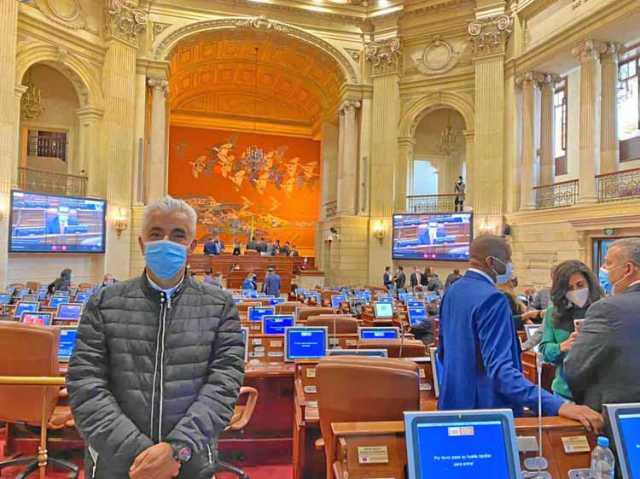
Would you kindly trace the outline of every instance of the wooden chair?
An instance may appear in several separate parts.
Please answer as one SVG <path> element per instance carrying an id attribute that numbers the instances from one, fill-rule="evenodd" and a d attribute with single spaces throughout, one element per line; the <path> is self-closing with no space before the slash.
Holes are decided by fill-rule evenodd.
<path id="1" fill-rule="evenodd" d="M 320 316 L 312 316 L 307 319 L 305 325 L 311 327 L 318 327 L 327 326 L 329 335 L 340 334 L 357 334 L 359 323 L 357 319 L 347 315 L 322 315 Z"/>
<path id="2" fill-rule="evenodd" d="M 298 308 L 302 306 L 302 304 L 298 302 L 286 302 L 276 305 L 276 314 L 280 315 L 287 314 L 295 314 Z"/>
<path id="3" fill-rule="evenodd" d="M 302 322 L 306 321 L 309 317 L 321 315 L 326 314 L 335 314 L 334 310 L 329 307 L 321 307 L 301 306 L 298 310 L 297 322 Z"/>
<path id="4" fill-rule="evenodd" d="M 358 341 L 358 349 L 386 349 L 390 358 L 394 358 L 407 357 L 411 358 L 416 357 L 423 357 L 428 354 L 425 344 L 421 341 L 413 339 L 390 339 L 386 340 L 374 340 Z"/>

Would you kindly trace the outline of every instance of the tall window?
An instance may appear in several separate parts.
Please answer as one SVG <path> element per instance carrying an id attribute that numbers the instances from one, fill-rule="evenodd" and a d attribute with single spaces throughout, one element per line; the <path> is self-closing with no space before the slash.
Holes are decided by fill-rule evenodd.
<path id="1" fill-rule="evenodd" d="M 437 171 L 428 160 L 424 160 L 416 159 L 413 164 L 413 182 L 411 186 L 412 188 L 411 195 L 433 195 L 438 194 L 438 175 Z"/>
<path id="2" fill-rule="evenodd" d="M 568 109 L 568 90 L 567 79 L 565 76 L 556 84 L 554 94 L 554 146 L 555 176 L 565 175 L 568 173 L 567 160 Z"/>
<path id="3" fill-rule="evenodd" d="M 620 63 L 619 68 L 619 78 L 617 103 L 618 109 L 618 137 L 620 141 L 620 161 L 627 161 L 640 159 L 640 106 L 639 83 L 640 79 L 639 72 L 639 56 L 637 55 Z"/>

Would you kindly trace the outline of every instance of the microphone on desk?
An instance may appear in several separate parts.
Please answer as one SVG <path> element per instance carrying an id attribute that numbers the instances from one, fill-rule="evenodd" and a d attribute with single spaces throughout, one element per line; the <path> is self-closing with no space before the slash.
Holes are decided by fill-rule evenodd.
<path id="1" fill-rule="evenodd" d="M 528 471 L 524 473 L 524 477 L 528 479 L 552 479 L 552 476 L 547 471 L 549 465 L 547 460 L 543 455 L 543 443 L 542 396 L 542 378 L 543 360 L 541 352 L 536 352 L 536 364 L 538 383 L 538 409 L 537 413 L 538 417 L 538 456 L 525 459 L 524 464 L 525 467 Z"/>

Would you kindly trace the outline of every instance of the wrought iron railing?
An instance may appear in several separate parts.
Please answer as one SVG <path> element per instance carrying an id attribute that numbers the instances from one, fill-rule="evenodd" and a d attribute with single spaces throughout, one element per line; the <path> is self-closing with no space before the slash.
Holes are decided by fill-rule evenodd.
<path id="1" fill-rule="evenodd" d="M 325 218 L 329 218 L 333 217 L 337 215 L 337 201 L 330 201 L 332 202 L 328 202 L 323 205 L 324 215 Z"/>
<path id="2" fill-rule="evenodd" d="M 24 167 L 20 167 L 18 173 L 18 184 L 21 190 L 65 195 L 86 196 L 87 182 L 87 176 L 82 176 L 58 173 L 30 168 Z"/>
<path id="3" fill-rule="evenodd" d="M 576 203 L 579 192 L 579 180 L 571 180 L 564 182 L 539 186 L 534 188 L 536 205 L 536 209 L 546 209 L 572 206 Z"/>
<path id="4" fill-rule="evenodd" d="M 447 213 L 454 212 L 458 210 L 462 211 L 464 204 L 465 195 L 449 194 L 444 194 L 440 195 L 421 195 L 407 196 L 407 211 L 414 213 Z"/>
<path id="5" fill-rule="evenodd" d="M 598 201 L 603 202 L 618 200 L 630 199 L 640 197 L 640 168 L 599 175 L 596 178 L 596 184 L 598 196 Z"/>

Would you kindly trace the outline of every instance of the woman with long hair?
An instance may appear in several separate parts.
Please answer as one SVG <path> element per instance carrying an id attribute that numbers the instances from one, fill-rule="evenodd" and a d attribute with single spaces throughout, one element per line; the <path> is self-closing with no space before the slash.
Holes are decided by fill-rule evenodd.
<path id="1" fill-rule="evenodd" d="M 559 264 L 554 271 L 551 292 L 551 304 L 545 314 L 543 339 L 538 348 L 545 361 L 556 365 L 555 379 L 552 384 L 552 391 L 568 400 L 572 400 L 572 394 L 569 387 L 563 377 L 563 362 L 566 355 L 571 349 L 578 334 L 575 327 L 575 320 L 583 319 L 588 308 L 602 298 L 604 294 L 595 276 L 589 267 L 580 261 L 570 260 Z"/>

